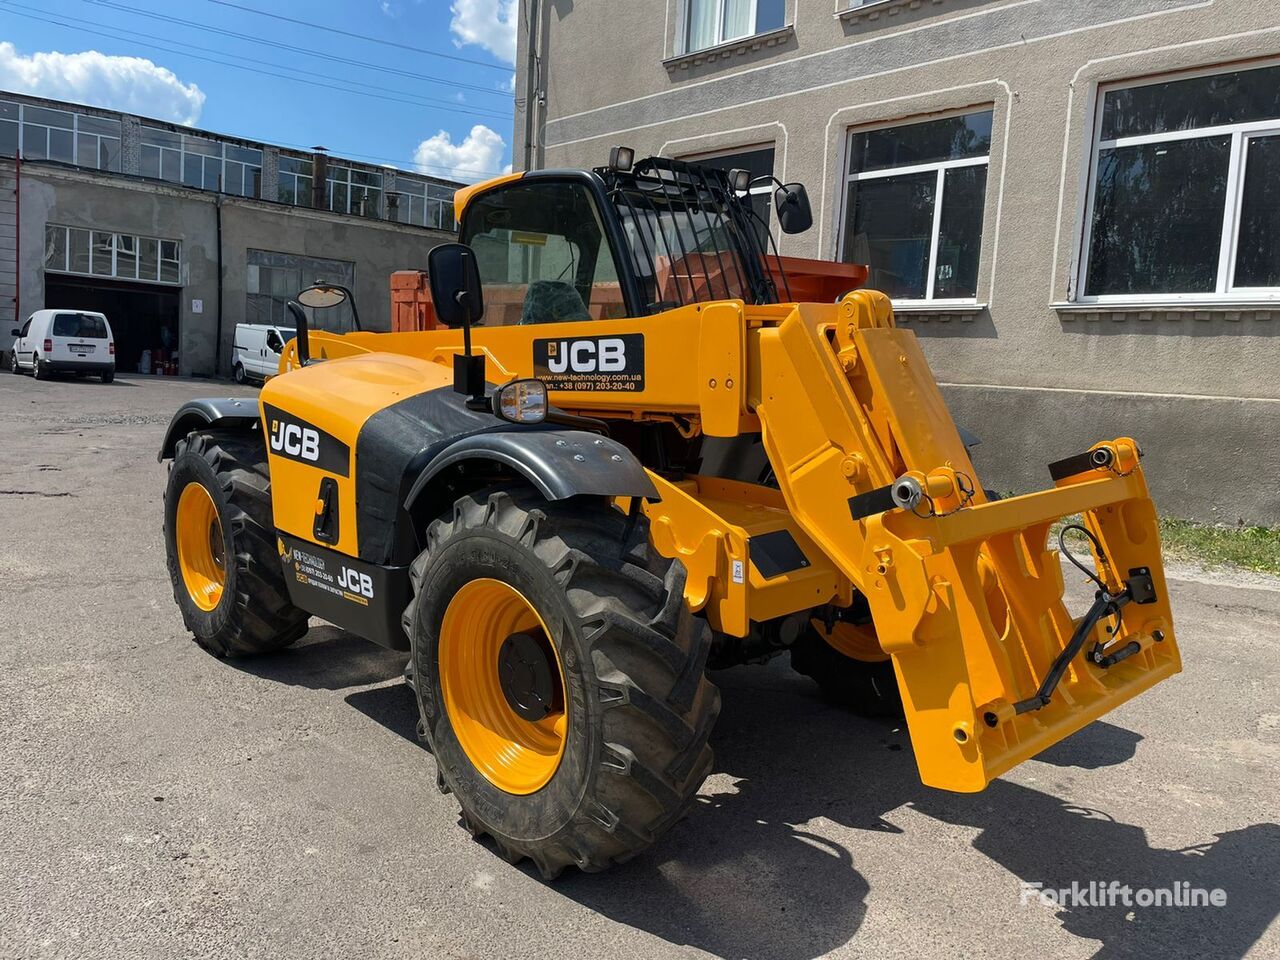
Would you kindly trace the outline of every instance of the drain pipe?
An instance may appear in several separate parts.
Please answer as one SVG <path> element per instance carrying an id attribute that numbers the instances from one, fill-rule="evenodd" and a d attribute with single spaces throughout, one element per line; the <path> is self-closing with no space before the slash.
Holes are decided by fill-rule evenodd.
<path id="1" fill-rule="evenodd" d="M 14 264 L 15 268 L 14 285 L 14 325 L 20 327 L 21 323 L 20 290 L 21 276 L 20 262 L 21 252 L 21 177 L 22 159 L 20 155 L 15 155 L 15 247 Z"/>
<path id="2" fill-rule="evenodd" d="M 216 286 L 217 297 L 214 378 L 222 377 L 221 364 L 221 349 L 223 337 L 223 259 L 222 194 L 219 192 L 215 200 L 217 281 Z"/>

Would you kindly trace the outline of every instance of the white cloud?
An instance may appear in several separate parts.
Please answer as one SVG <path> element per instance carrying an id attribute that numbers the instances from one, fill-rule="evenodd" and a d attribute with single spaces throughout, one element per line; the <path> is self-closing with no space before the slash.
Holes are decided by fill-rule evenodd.
<path id="1" fill-rule="evenodd" d="M 481 46 L 506 63 L 514 65 L 516 56 L 517 0 L 453 0 L 451 7 L 452 18 L 450 28 L 455 37 L 455 44 L 459 47 L 470 44 Z"/>
<path id="2" fill-rule="evenodd" d="M 415 168 L 420 172 L 447 178 L 473 182 L 492 177 L 500 168 L 507 144 L 499 134 L 483 124 L 476 124 L 461 143 L 454 143 L 450 134 L 443 130 L 418 145 L 414 155 Z"/>
<path id="3" fill-rule="evenodd" d="M 206 97 L 196 84 L 183 84 L 171 71 L 143 58 L 106 55 L 93 50 L 78 53 L 40 52 L 26 56 L 19 54 L 11 42 L 0 42 L 0 89 L 97 106 L 190 125 L 198 122 Z"/>

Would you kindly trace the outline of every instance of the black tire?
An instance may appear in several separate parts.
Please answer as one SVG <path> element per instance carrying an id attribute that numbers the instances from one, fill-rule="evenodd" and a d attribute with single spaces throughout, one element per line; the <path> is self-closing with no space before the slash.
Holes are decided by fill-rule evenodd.
<path id="1" fill-rule="evenodd" d="M 32 374 L 34 379 L 39 380 L 46 380 L 50 378 L 50 373 L 45 363 L 40 360 L 38 356 L 33 355 L 33 363 Z"/>
<path id="2" fill-rule="evenodd" d="M 831 646 L 817 629 L 809 626 L 793 644 L 790 651 L 792 668 L 799 673 L 814 679 L 827 702 L 848 709 L 862 717 L 901 719 L 904 715 L 904 709 L 891 660 L 865 661 L 847 656 Z"/>
<path id="3" fill-rule="evenodd" d="M 21 374 L 16 350 L 10 352 L 10 372 L 15 375 Z"/>
<path id="4" fill-rule="evenodd" d="M 109 370 L 101 373 L 101 382 L 104 384 L 109 384 L 113 382 L 115 370 Z"/>
<path id="5" fill-rule="evenodd" d="M 233 378 L 235 383 L 243 385 L 246 381 L 246 373 L 242 364 L 236 363 L 233 368 Z"/>
<path id="6" fill-rule="evenodd" d="M 475 835 L 490 835 L 510 863 L 529 856 L 548 880 L 570 865 L 592 873 L 626 860 L 648 847 L 688 810 L 713 763 L 708 738 L 719 711 L 719 692 L 704 673 L 712 635 L 704 620 L 691 615 L 684 600 L 684 565 L 657 556 L 649 549 L 647 522 L 628 529 L 626 518 L 602 502 L 549 503 L 531 490 L 518 489 L 472 494 L 457 501 L 450 516 L 432 522 L 427 532 L 427 547 L 410 568 L 415 595 L 403 618 L 411 640 L 417 698 L 426 739 L 437 761 L 439 788 L 458 797 L 464 825 Z M 569 719 L 563 756 L 547 784 L 532 794 L 519 795 L 502 791 L 473 765 L 457 738 L 444 706 L 438 667 L 439 631 L 448 601 L 466 582 L 489 576 L 518 589 L 546 623 L 563 670 Z"/>
<path id="7" fill-rule="evenodd" d="M 198 644 L 217 656 L 245 656 L 271 652 L 288 646 L 307 633 L 308 613 L 290 604 L 282 565 L 276 546 L 265 448 L 260 438 L 240 431 L 211 430 L 192 433 L 177 442 L 166 490 L 164 531 L 170 580 L 184 621 Z M 192 599 L 179 568 L 175 534 L 177 507 L 182 491 L 192 482 L 203 485 L 214 503 L 222 533 L 225 580 L 220 600 L 211 611 L 202 610 Z"/>

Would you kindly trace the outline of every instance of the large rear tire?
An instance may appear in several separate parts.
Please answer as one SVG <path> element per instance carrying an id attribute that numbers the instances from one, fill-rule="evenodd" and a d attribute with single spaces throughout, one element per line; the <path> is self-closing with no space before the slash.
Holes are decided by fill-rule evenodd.
<path id="1" fill-rule="evenodd" d="M 837 621 L 830 633 L 820 624 L 811 624 L 792 645 L 790 653 L 792 669 L 813 679 L 828 702 L 848 709 L 861 716 L 876 718 L 903 718 L 904 710 L 892 662 L 868 636 L 868 631 Z"/>
<path id="2" fill-rule="evenodd" d="M 169 571 L 175 597 L 185 623 L 198 644 L 217 656 L 243 656 L 271 652 L 290 645 L 306 633 L 308 614 L 290 603 L 273 525 L 265 447 L 257 436 L 237 431 L 211 430 L 192 433 L 177 442 L 166 491 L 164 531 Z"/>
<path id="3" fill-rule="evenodd" d="M 437 762 L 439 787 L 459 799 L 464 824 L 474 835 L 488 834 L 511 863 L 529 856 L 548 879 L 572 865 L 594 872 L 626 860 L 648 847 L 690 807 L 713 762 L 708 737 L 719 710 L 719 693 L 704 674 L 711 634 L 705 622 L 690 613 L 684 600 L 685 568 L 650 551 L 646 523 L 635 524 L 602 502 L 549 503 L 531 491 L 519 489 L 468 495 L 457 501 L 450 516 L 434 521 L 427 530 L 426 548 L 410 568 L 415 596 L 405 613 L 422 727 Z"/>

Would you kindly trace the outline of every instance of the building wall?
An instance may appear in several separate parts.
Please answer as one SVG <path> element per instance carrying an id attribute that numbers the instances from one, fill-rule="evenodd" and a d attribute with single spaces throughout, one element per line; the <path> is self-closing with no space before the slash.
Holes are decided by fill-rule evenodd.
<path id="1" fill-rule="evenodd" d="M 1141 439 L 1157 501 L 1166 512 L 1210 520 L 1280 522 L 1280 360 L 1280 305 L 1087 308 L 1073 302 L 1099 83 L 1280 55 L 1275 0 L 885 0 L 832 16 L 844 4 L 792 0 L 785 30 L 701 54 L 679 56 L 678 29 L 684 0 L 660 4 L 594 4 L 547 0 L 535 36 L 520 36 L 515 157 L 531 166 L 591 166 L 605 162 L 610 144 L 623 143 L 644 154 L 680 156 L 761 143 L 776 147 L 776 176 L 808 184 L 815 212 L 815 228 L 781 243 L 787 254 L 833 259 L 837 256 L 848 129 L 983 105 L 994 109 L 976 309 L 903 308 L 898 322 L 916 331 L 957 417 L 985 438 L 977 460 L 987 487 L 1026 490 L 1047 483 L 1044 464 L 1095 440 L 1127 433 Z M 521 22 L 539 4 L 523 0 Z M 617 37 L 627 37 L 625 58 L 618 58 Z"/>
<path id="2" fill-rule="evenodd" d="M 430 248 L 453 237 L 444 232 L 181 188 L 159 182 L 29 161 L 21 169 L 21 248 L 17 257 L 20 314 L 24 317 L 45 305 L 44 235 L 47 223 L 181 241 L 180 374 L 185 375 L 229 375 L 235 324 L 246 321 L 246 251 L 250 248 L 356 262 L 354 292 L 365 329 L 390 330 L 390 274 L 397 270 L 422 268 Z M 221 347 L 219 351 L 218 209 L 222 217 Z M 5 275 L 4 260 L 13 263 L 13 251 L 5 249 L 4 226 L 0 222 L 0 283 Z M 0 190 L 13 173 L 13 163 L 0 160 Z M 194 302 L 200 301 L 201 313 L 194 313 Z"/>

